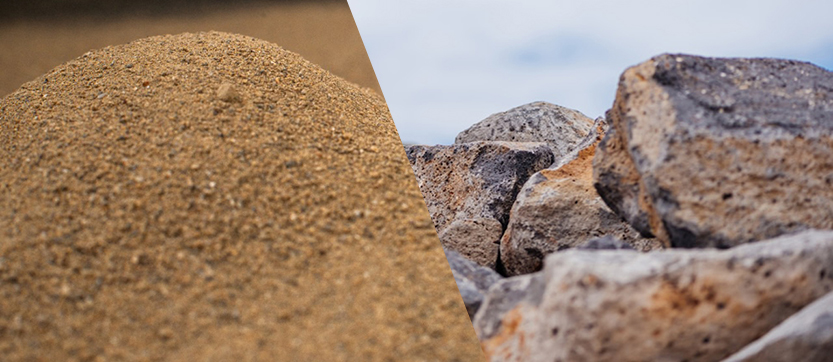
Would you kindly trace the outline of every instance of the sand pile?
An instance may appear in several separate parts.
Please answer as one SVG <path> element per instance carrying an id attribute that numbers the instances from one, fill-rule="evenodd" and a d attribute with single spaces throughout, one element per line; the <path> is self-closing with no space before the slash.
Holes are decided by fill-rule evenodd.
<path id="1" fill-rule="evenodd" d="M 42 76 L 0 101 L 0 353 L 8 360 L 207 360 L 480 360 L 482 355 L 386 106 L 374 92 L 357 87 L 272 44 L 250 38 L 216 32 L 155 37 L 89 53 Z"/>

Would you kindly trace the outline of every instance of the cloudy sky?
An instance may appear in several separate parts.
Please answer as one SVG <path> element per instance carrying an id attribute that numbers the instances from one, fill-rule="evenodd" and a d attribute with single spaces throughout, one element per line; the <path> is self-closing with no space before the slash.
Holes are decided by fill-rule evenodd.
<path id="1" fill-rule="evenodd" d="M 833 70 L 833 0 L 757 1 L 719 0 L 682 1 L 670 0 L 609 1 L 597 0 L 568 1 L 552 0 L 348 0 L 350 6 L 403 142 L 429 144 L 451 144 L 457 133 L 491 114 L 530 102 L 541 100 L 576 109 L 593 118 L 603 114 L 612 103 L 619 75 L 625 68 L 666 52 L 713 56 L 790 58 L 808 61 Z"/>

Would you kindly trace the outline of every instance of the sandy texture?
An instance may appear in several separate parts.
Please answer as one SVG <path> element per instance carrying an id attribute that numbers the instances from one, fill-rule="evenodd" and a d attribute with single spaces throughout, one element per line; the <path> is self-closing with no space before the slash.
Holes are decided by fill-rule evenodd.
<path id="1" fill-rule="evenodd" d="M 40 77 L 0 101 L 0 281 L 0 354 L 7 360 L 247 361 L 252 360 L 408 360 L 475 361 L 483 358 L 387 108 L 375 93 L 355 86 L 270 43 L 220 32 L 149 38 L 87 54 Z"/>
<path id="2" fill-rule="evenodd" d="M 254 0 L 239 0 L 232 2 L 205 0 L 140 0 L 129 2 L 121 0 L 110 2 L 95 0 L 32 0 L 32 4 L 10 4 L 10 15 L 14 15 L 15 6 L 29 9 L 29 12 L 7 19 L 0 14 L 0 74 L 0 97 L 7 95 L 17 89 L 20 85 L 37 77 L 51 69 L 88 51 L 110 45 L 121 44 L 141 38 L 151 36 L 215 30 L 251 36 L 278 44 L 286 49 L 300 54 L 306 59 L 350 81 L 375 90 L 381 93 L 372 67 L 346 1 L 293 1 L 261 2 Z M 44 14 L 34 18 L 32 13 Z"/>

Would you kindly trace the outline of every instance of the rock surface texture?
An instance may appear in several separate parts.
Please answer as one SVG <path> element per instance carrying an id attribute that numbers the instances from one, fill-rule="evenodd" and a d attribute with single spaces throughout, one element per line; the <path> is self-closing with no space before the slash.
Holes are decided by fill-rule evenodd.
<path id="1" fill-rule="evenodd" d="M 809 305 L 773 329 L 764 336 L 723 362 L 773 362 L 790 361 L 813 362 L 828 362 L 833 360 L 833 292 L 828 294 Z"/>
<path id="2" fill-rule="evenodd" d="M 759 337 L 791 315 L 833 289 L 833 231 L 808 231 L 803 233 L 741 246 L 728 250 L 669 250 L 647 253 L 619 250 L 570 250 L 553 254 L 547 258 L 541 282 L 543 290 L 525 290 L 527 295 L 542 294 L 537 305 L 528 298 L 503 314 L 498 332 L 480 333 L 484 350 L 491 361 L 691 361 L 715 361 L 728 356 Z M 491 302 L 487 300 L 480 312 L 489 311 Z"/>
<path id="3" fill-rule="evenodd" d="M 643 239 L 640 234 L 609 209 L 593 188 L 592 163 L 597 144 L 603 136 L 607 126 L 603 118 L 599 118 L 586 138 L 577 144 L 576 148 L 550 168 L 538 172 L 530 178 L 519 193 L 511 211 L 509 223 L 500 243 L 501 260 L 508 275 L 516 275 L 530 273 L 540 270 L 546 255 L 582 244 L 595 237 L 610 235 L 634 245 L 637 249 L 646 251 L 662 247 L 655 239 Z"/>
<path id="4" fill-rule="evenodd" d="M 592 119 L 575 110 L 545 102 L 533 102 L 507 111 L 494 114 L 481 121 L 456 136 L 455 144 L 460 144 L 481 141 L 536 142 L 546 142 L 551 148 L 556 159 L 560 158 L 568 154 L 591 130 L 593 123 Z"/>
<path id="5" fill-rule="evenodd" d="M 537 306 L 540 302 L 545 288 L 543 274 L 539 272 L 503 279 L 492 285 L 487 292 L 485 300 L 473 320 L 475 331 L 481 340 L 488 340 L 501 331 L 503 320 L 506 313 L 515 309 L 520 305 L 526 306 Z"/>
<path id="6" fill-rule="evenodd" d="M 833 125 L 833 73 L 808 63 L 773 59 L 724 59 L 665 54 L 628 69 L 622 75 L 614 104 L 608 115 L 613 127 L 601 144 L 595 161 L 594 178 L 597 190 L 610 207 L 645 235 L 655 235 L 667 245 L 678 247 L 728 247 L 808 228 L 833 228 Z"/>
<path id="7" fill-rule="evenodd" d="M 407 146 L 407 154 L 433 222 L 444 246 L 466 255 L 493 255 L 501 234 L 508 221 L 510 209 L 519 190 L 531 175 L 553 163 L 553 156 L 548 146 L 543 143 L 476 142 L 449 146 Z M 493 240 L 478 240 L 475 245 L 470 245 L 472 235 L 464 229 L 471 230 L 464 220 L 474 220 L 493 229 L 495 220 L 502 228 L 499 234 L 484 229 L 482 233 L 495 236 Z M 476 257 L 484 265 L 491 265 Z M 453 224 L 462 220 L 464 224 Z M 481 246 L 483 250 L 473 250 Z M 453 229 L 446 232 L 447 227 Z"/>
<path id="8" fill-rule="evenodd" d="M 606 236 L 595 238 L 588 241 L 576 247 L 576 249 L 585 250 L 635 250 L 631 245 L 610 235 L 606 235 Z"/>
<path id="9" fill-rule="evenodd" d="M 496 241 L 500 239 L 503 232 L 503 227 L 497 219 L 491 218 L 478 218 L 476 219 L 461 219 L 453 221 L 438 234 L 440 240 L 445 248 L 457 251 L 467 258 L 482 266 L 492 269 L 495 269 L 498 258 L 499 245 Z"/>
<path id="10" fill-rule="evenodd" d="M 470 318 L 473 318 L 480 307 L 484 299 L 484 295 L 492 285 L 504 279 L 493 270 L 485 267 L 480 266 L 456 252 L 452 250 L 445 250 L 445 252 L 448 262 Z"/>

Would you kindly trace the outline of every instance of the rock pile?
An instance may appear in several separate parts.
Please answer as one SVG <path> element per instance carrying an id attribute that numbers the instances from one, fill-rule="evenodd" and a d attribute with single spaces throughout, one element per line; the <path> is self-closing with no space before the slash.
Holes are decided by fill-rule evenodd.
<path id="1" fill-rule="evenodd" d="M 624 71 L 612 109 L 592 124 L 581 113 L 538 102 L 495 115 L 459 135 L 455 146 L 433 146 L 442 150 L 474 146 L 476 142 L 516 141 L 517 149 L 545 143 L 553 155 L 550 166 L 522 169 L 529 177 L 504 178 L 501 213 L 512 200 L 506 223 L 494 223 L 488 229 L 467 223 L 466 238 L 452 237 L 439 226 L 466 221 L 466 206 L 451 208 L 446 201 L 470 198 L 468 189 L 458 185 L 452 195 L 434 187 L 438 178 L 414 157 L 409 158 L 445 248 L 469 255 L 473 244 L 497 249 L 487 260 L 477 260 L 482 270 L 457 279 L 459 289 L 476 284 L 463 299 L 474 314 L 473 324 L 490 361 L 687 361 L 828 360 L 833 346 L 833 230 L 833 193 L 833 73 L 807 63 L 773 59 L 724 59 L 665 54 Z M 453 165 L 461 162 L 451 150 L 442 165 L 456 171 L 443 174 L 442 181 L 453 183 L 475 174 L 483 180 L 489 175 Z M 499 245 L 491 246 L 499 232 Z M 488 267 L 502 276 L 496 279 Z"/>
<path id="2" fill-rule="evenodd" d="M 543 143 L 478 142 L 449 146 L 409 146 L 406 152 L 413 168 L 419 170 L 417 180 L 438 233 L 446 246 L 468 257 L 482 265 L 494 268 L 497 260 L 497 244 L 509 219 L 509 212 L 520 188 L 533 173 L 550 165 L 554 160 L 551 150 Z"/>

